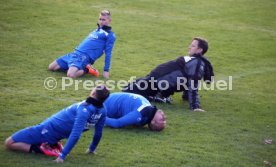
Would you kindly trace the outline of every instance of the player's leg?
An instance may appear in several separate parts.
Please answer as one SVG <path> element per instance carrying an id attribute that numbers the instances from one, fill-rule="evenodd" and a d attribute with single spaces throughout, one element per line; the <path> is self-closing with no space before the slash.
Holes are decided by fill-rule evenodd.
<path id="1" fill-rule="evenodd" d="M 86 67 L 89 63 L 88 61 L 88 57 L 85 55 L 77 53 L 73 53 L 70 58 L 68 62 L 68 66 L 69 68 L 67 72 L 67 76 L 71 78 L 74 78 L 79 77 L 85 74 Z"/>
<path id="2" fill-rule="evenodd" d="M 123 88 L 122 87 L 122 92 L 135 93 L 135 94 L 144 95 L 143 90 L 139 89 L 141 87 L 135 82 L 137 81 L 133 81 L 133 82 L 128 83 L 128 85 Z"/>
<path id="3" fill-rule="evenodd" d="M 5 145 L 6 149 L 17 151 L 28 152 L 30 151 L 31 144 L 29 144 L 21 142 L 16 142 L 11 138 L 13 137 L 8 137 L 5 142 Z"/>
<path id="4" fill-rule="evenodd" d="M 53 62 L 49 64 L 48 70 L 52 71 L 56 71 L 60 69 L 60 65 L 56 62 L 58 61 L 57 60 L 53 61 Z"/>
<path id="5" fill-rule="evenodd" d="M 68 70 L 68 62 L 69 62 L 71 57 L 71 53 L 64 55 L 55 60 L 50 64 L 49 65 L 48 69 L 51 71 L 55 71 L 59 70 L 66 71 Z"/>
<path id="6" fill-rule="evenodd" d="M 5 146 L 7 149 L 15 151 L 30 152 L 42 153 L 39 147 L 42 142 L 43 144 L 43 138 L 41 132 L 41 130 L 44 128 L 40 125 L 35 125 L 37 126 L 28 127 L 19 131 L 15 133 L 11 136 L 7 138 L 5 142 Z"/>
<path id="7" fill-rule="evenodd" d="M 58 156 L 58 155 L 61 151 L 63 147 L 62 145 L 56 137 L 51 135 L 52 134 L 50 129 L 45 129 L 44 125 L 37 125 L 35 126 L 29 127 L 21 130 L 15 133 L 10 137 L 6 139 L 5 143 L 5 147 L 10 150 L 17 151 L 32 153 L 40 153 L 44 154 L 48 156 Z"/>
<path id="8" fill-rule="evenodd" d="M 188 97 L 188 90 L 184 90 L 182 94 L 182 100 L 184 101 L 188 101 L 189 100 Z"/>
<path id="9" fill-rule="evenodd" d="M 142 77 L 144 78 L 140 78 L 134 81 L 129 83 L 122 91 L 125 92 L 138 94 L 143 96 L 148 99 L 150 98 L 148 97 L 155 96 L 158 92 L 158 91 L 155 87 L 155 86 L 150 83 L 148 77 Z"/>
<path id="10" fill-rule="evenodd" d="M 6 139 L 5 144 L 6 149 L 12 150 L 14 151 L 18 151 L 30 153 L 40 153 L 44 154 L 48 156 L 53 156 L 57 157 L 61 151 L 62 151 L 63 147 L 61 143 L 62 142 L 57 142 L 56 144 L 52 145 L 46 144 L 48 143 L 36 144 L 31 144 L 20 142 L 16 142 L 11 138 L 13 137 L 10 137 Z"/>
<path id="11" fill-rule="evenodd" d="M 50 64 L 49 65 L 48 70 L 52 71 L 56 71 L 60 69 L 60 67 L 56 60 L 54 61 Z"/>
<path id="12" fill-rule="evenodd" d="M 84 70 L 77 68 L 79 67 L 71 66 L 67 72 L 67 76 L 71 78 L 75 78 L 83 75 L 84 74 Z"/>

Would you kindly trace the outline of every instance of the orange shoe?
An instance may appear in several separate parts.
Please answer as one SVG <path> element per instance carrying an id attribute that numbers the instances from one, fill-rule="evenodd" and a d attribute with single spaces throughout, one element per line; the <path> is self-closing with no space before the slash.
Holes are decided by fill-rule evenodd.
<path id="1" fill-rule="evenodd" d="M 99 71 L 91 66 L 89 65 L 87 65 L 86 68 L 88 69 L 88 73 L 90 73 L 92 75 L 96 77 L 99 77 Z"/>

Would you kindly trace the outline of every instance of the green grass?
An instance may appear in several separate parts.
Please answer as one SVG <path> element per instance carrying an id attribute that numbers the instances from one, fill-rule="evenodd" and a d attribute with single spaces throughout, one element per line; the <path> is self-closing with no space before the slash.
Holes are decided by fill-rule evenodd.
<path id="1" fill-rule="evenodd" d="M 264 159 L 276 164 L 276 148 L 275 144 L 276 136 L 276 90 L 276 60 L 275 56 L 276 50 L 276 2 L 272 0 L 259 1 L 255 0 L 237 0 L 225 1 L 213 0 L 203 1 L 173 0 L 169 1 L 161 0 L 141 0 L 137 1 L 127 0 L 96 1 L 88 0 L 83 1 L 69 0 L 48 1 L 16 0 L 5 1 L 0 0 L 0 36 L 1 40 L 0 49 L 0 137 L 1 141 L 19 129 L 38 123 L 59 110 L 75 101 L 83 100 L 90 92 L 82 88 L 76 91 L 71 87 L 62 92 L 60 84 L 55 90 L 49 91 L 43 87 L 44 80 L 48 77 L 55 77 L 59 84 L 64 73 L 55 73 L 47 71 L 48 64 L 59 56 L 72 51 L 90 31 L 95 28 L 98 12 L 104 8 L 110 9 L 113 15 L 112 27 L 117 37 L 113 54 L 111 76 L 113 80 L 128 79 L 132 76 L 144 76 L 155 66 L 163 62 L 174 59 L 180 55 L 185 55 L 189 44 L 193 36 L 202 36 L 208 39 L 210 47 L 207 55 L 213 63 L 217 80 L 233 76 L 233 91 L 200 91 L 202 107 L 209 112 L 203 113 L 194 113 L 189 111 L 187 102 L 181 102 L 179 94 L 174 94 L 174 105 L 157 105 L 167 113 L 168 126 L 165 131 L 158 133 L 149 132 L 146 128 L 126 128 L 117 130 L 106 128 L 96 156 L 90 156 L 83 154 L 90 142 L 93 131 L 85 133 L 67 158 L 63 166 L 150 166 L 186 166 L 190 167 L 205 166 L 244 166 L 253 167 L 265 166 Z M 51 158 L 40 155 L 18 153 L 6 151 L 1 143 L 0 148 L 0 166 L 56 166 Z M 103 57 L 96 62 L 95 66 L 102 71 L 103 63 Z M 274 139 L 272 145 L 264 145 L 263 141 L 268 138 Z M 83 81 L 96 79 L 88 75 L 79 79 Z"/>

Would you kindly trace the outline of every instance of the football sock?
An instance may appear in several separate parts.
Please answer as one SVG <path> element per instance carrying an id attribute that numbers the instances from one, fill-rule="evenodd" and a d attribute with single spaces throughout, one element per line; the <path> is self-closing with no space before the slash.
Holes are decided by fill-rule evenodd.
<path id="1" fill-rule="evenodd" d="M 35 144 L 31 145 L 29 152 L 30 153 L 34 152 L 37 153 L 44 153 L 40 150 L 39 146 L 40 147 L 39 145 L 33 145 Z"/>

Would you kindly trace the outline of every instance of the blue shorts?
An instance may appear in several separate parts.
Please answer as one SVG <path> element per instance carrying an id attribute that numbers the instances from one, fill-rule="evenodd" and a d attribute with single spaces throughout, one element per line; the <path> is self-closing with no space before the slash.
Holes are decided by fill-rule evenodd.
<path id="1" fill-rule="evenodd" d="M 78 68 L 80 70 L 85 70 L 86 65 L 90 63 L 89 57 L 87 55 L 76 52 L 72 52 L 72 53 L 67 54 L 60 57 L 56 60 L 58 64 L 59 65 L 61 70 L 67 71 L 69 68 L 73 66 Z"/>
<path id="2" fill-rule="evenodd" d="M 39 144 L 44 143 L 46 142 L 50 144 L 54 144 L 58 142 L 61 139 L 57 139 L 52 135 L 51 130 L 46 129 L 44 125 L 40 125 L 39 123 L 39 125 L 28 127 L 17 132 L 12 135 L 11 138 L 12 138 L 14 142 L 21 142 L 29 144 Z"/>

